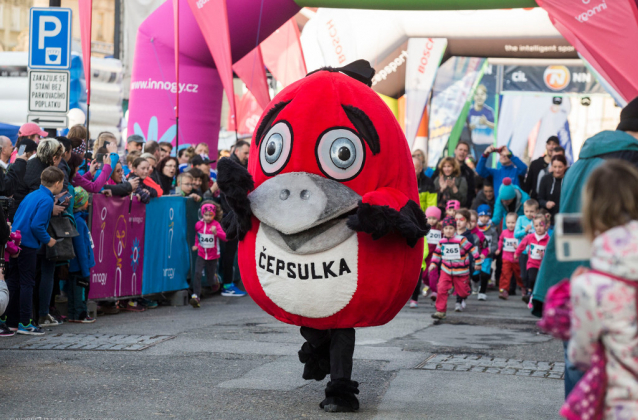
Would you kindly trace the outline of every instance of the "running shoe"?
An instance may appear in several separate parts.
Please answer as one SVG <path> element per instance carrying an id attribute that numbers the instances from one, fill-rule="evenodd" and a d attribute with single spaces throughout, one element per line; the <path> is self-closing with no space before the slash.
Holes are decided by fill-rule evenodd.
<path id="1" fill-rule="evenodd" d="M 466 307 L 466 300 L 467 299 L 463 298 L 460 303 L 460 304 L 463 311 Z"/>
<path id="2" fill-rule="evenodd" d="M 463 310 L 461 303 L 456 303 L 455 306 L 455 312 L 462 312 Z"/>
<path id="3" fill-rule="evenodd" d="M 508 291 L 504 289 L 500 289 L 499 298 L 505 300 L 507 300 L 509 296 L 509 295 Z"/>
<path id="4" fill-rule="evenodd" d="M 479 292 L 479 286 L 480 288 L 479 282 L 471 281 L 471 291 L 472 295 L 477 295 Z"/>
<path id="5" fill-rule="evenodd" d="M 89 316 L 87 312 L 83 311 L 78 318 L 78 319 L 76 322 L 88 324 L 90 323 L 94 323 L 96 320 L 96 319 Z"/>
<path id="6" fill-rule="evenodd" d="M 130 300 L 126 306 L 126 310 L 128 311 L 135 312 L 141 312 L 145 311 L 145 308 L 137 302 L 133 300 Z"/>
<path id="7" fill-rule="evenodd" d="M 200 308 L 200 300 L 196 294 L 192 294 L 191 299 L 190 297 L 189 304 L 194 308 Z"/>
<path id="8" fill-rule="evenodd" d="M 41 327 L 34 326 L 31 322 L 26 326 L 25 326 L 21 323 L 20 322 L 17 331 L 18 334 L 29 335 L 43 335 L 45 334 Z"/>
<path id="9" fill-rule="evenodd" d="M 483 293 L 479 293 L 477 299 L 477 300 L 482 301 L 486 301 L 487 299 L 487 298 L 486 294 Z"/>
<path id="10" fill-rule="evenodd" d="M 446 313 L 444 312 L 438 312 L 438 311 L 431 315 L 432 318 L 437 319 L 444 319 L 446 317 Z"/>
<path id="11" fill-rule="evenodd" d="M 49 327 L 58 326 L 62 324 L 62 322 L 58 321 L 53 315 L 49 314 L 45 315 L 47 316 L 39 317 L 38 324 L 42 327 Z"/>
<path id="12" fill-rule="evenodd" d="M 422 295 L 423 297 L 427 297 L 430 290 L 431 289 L 427 286 L 424 286 L 422 290 Z"/>
<path id="13" fill-rule="evenodd" d="M 223 296 L 242 297 L 246 295 L 246 292 L 243 291 L 238 288 L 233 284 L 229 285 L 225 285 L 222 289 L 221 295 Z"/>
<path id="14" fill-rule="evenodd" d="M 0 326 L 0 337 L 10 337 L 15 335 L 15 332 L 10 329 L 6 324 L 7 323 L 1 323 Z"/>
<path id="15" fill-rule="evenodd" d="M 418 302 L 415 300 L 410 299 L 409 302 L 409 308 L 417 308 L 418 306 Z"/>

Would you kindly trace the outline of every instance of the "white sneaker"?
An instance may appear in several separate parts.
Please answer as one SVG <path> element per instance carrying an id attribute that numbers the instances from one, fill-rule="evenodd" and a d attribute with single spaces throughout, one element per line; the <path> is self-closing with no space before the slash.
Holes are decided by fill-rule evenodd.
<path id="1" fill-rule="evenodd" d="M 410 300 L 409 303 L 409 307 L 412 308 L 417 308 L 418 306 L 418 302 L 414 300 Z"/>
<path id="2" fill-rule="evenodd" d="M 487 298 L 486 294 L 482 293 L 480 293 L 479 292 L 477 300 L 478 299 L 480 301 L 486 301 L 487 299 Z"/>
<path id="3" fill-rule="evenodd" d="M 455 306 L 455 312 L 462 312 L 463 310 L 461 303 L 456 303 Z"/>
<path id="4" fill-rule="evenodd" d="M 430 289 L 428 286 L 424 286 L 422 290 L 422 295 L 423 297 L 427 297 L 429 293 L 429 289 Z"/>
<path id="5" fill-rule="evenodd" d="M 471 286 L 472 294 L 475 295 L 479 293 L 479 286 L 480 288 L 479 282 L 471 281 Z"/>
<path id="6" fill-rule="evenodd" d="M 42 327 L 50 327 L 57 326 L 61 325 L 61 322 L 60 322 L 54 318 L 51 314 L 47 314 L 46 316 L 42 317 L 39 318 L 39 320 L 38 324 Z"/>
<path id="7" fill-rule="evenodd" d="M 466 299 L 463 299 L 460 304 L 461 304 L 461 308 L 464 310 L 466 307 Z"/>

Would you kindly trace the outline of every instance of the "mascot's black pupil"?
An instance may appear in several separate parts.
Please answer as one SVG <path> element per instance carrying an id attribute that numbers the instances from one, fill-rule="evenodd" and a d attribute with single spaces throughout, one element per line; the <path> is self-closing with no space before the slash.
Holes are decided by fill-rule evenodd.
<path id="1" fill-rule="evenodd" d="M 267 149 L 266 151 L 269 156 L 271 156 L 275 154 L 276 150 L 276 145 L 273 143 L 275 142 L 270 142 L 267 147 Z"/>
<path id="2" fill-rule="evenodd" d="M 344 162 L 349 160 L 351 156 L 351 153 L 349 148 L 345 146 L 343 146 L 339 148 L 338 153 L 338 157 L 341 161 L 345 161 Z"/>

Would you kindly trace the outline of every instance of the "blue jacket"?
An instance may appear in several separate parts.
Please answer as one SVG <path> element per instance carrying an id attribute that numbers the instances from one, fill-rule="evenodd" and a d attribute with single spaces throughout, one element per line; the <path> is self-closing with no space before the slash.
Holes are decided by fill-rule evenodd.
<path id="1" fill-rule="evenodd" d="M 514 236 L 521 241 L 526 235 L 530 233 L 534 233 L 533 220 L 528 219 L 525 215 L 518 217 L 516 224 Z M 527 233 L 525 230 L 528 225 L 532 225 L 530 229 Z"/>
<path id="2" fill-rule="evenodd" d="M 502 203 L 501 197 L 497 197 L 495 201 L 494 208 L 494 213 L 492 219 L 492 223 L 496 226 L 500 224 L 502 225 L 503 229 L 505 229 L 505 219 L 508 211 Z M 515 185 L 514 187 L 516 193 L 514 211 L 519 217 L 524 216 L 524 208 L 523 204 L 529 199 L 529 195 L 523 191 L 520 187 Z"/>
<path id="3" fill-rule="evenodd" d="M 51 238 L 47 231 L 54 205 L 54 196 L 47 187 L 40 185 L 39 189 L 32 192 L 27 195 L 20 204 L 15 214 L 12 229 L 13 232 L 20 230 L 22 237 L 21 244 L 26 247 L 39 249 L 43 244 L 47 244 Z"/>
<path id="4" fill-rule="evenodd" d="M 95 264 L 94 255 L 92 245 L 92 241 L 88 227 L 85 221 L 86 213 L 84 212 L 76 212 L 74 214 L 77 228 L 79 235 L 73 238 L 73 244 L 76 257 L 70 261 L 69 272 L 80 272 L 82 277 L 90 277 L 90 268 L 96 265 Z"/>
<path id="5" fill-rule="evenodd" d="M 491 177 L 493 178 L 494 192 L 497 197 L 504 178 L 509 177 L 512 181 L 512 185 L 519 185 L 519 176 L 525 176 L 527 172 L 527 166 L 517 157 L 511 154 L 511 160 L 513 164 L 508 166 L 502 166 L 499 162 L 499 167 L 495 169 L 486 167 L 487 159 L 483 154 L 480 158 L 476 168 L 478 175 L 484 178 Z"/>

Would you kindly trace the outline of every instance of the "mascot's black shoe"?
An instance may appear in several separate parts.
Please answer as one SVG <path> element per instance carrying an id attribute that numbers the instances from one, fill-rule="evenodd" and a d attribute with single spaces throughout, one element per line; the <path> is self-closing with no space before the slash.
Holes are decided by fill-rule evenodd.
<path id="1" fill-rule="evenodd" d="M 357 382 L 345 379 L 337 379 L 328 383 L 325 392 L 326 397 L 320 404 L 320 408 L 327 412 L 353 412 L 359 410 L 359 402 L 355 395 L 359 393 Z"/>
<path id="2" fill-rule="evenodd" d="M 301 350 L 298 353 L 299 359 L 304 365 L 304 371 L 302 375 L 303 379 L 321 381 L 330 373 L 330 366 L 329 343 L 318 348 L 314 348 L 306 341 L 302 346 Z"/>

